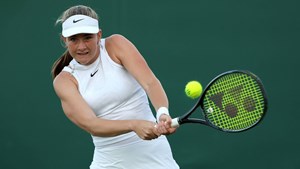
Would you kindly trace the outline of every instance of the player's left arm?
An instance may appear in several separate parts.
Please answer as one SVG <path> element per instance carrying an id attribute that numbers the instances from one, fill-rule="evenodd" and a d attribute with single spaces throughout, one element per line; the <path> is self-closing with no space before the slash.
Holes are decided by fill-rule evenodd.
<path id="1" fill-rule="evenodd" d="M 106 39 L 106 46 L 109 53 L 113 60 L 123 66 L 124 66 L 127 71 L 133 75 L 145 90 L 152 104 L 156 111 L 161 107 L 168 107 L 168 99 L 166 94 L 160 82 L 152 71 L 143 57 L 136 47 L 127 39 L 123 36 L 119 35 L 113 35 Z M 160 120 L 166 122 L 167 125 L 160 123 L 158 126 L 164 125 L 168 128 L 170 125 L 172 120 L 170 116 L 162 115 Z"/>

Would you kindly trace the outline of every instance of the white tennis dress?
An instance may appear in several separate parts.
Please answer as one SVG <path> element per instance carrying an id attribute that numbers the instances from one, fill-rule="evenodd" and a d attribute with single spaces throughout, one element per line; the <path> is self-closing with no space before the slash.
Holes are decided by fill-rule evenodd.
<path id="1" fill-rule="evenodd" d="M 100 56 L 95 62 L 87 66 L 81 65 L 73 59 L 68 66 L 63 69 L 63 71 L 71 72 L 78 82 L 80 93 L 99 118 L 114 120 L 141 119 L 156 122 L 155 118 L 150 108 L 147 96 L 145 92 L 138 82 L 128 73 L 124 67 L 114 62 L 108 54 L 105 48 L 105 39 L 101 39 L 100 48 Z M 95 148 L 93 160 L 90 169 L 178 169 L 179 167 L 173 158 L 170 146 L 165 136 L 160 136 L 159 138 L 149 141 L 142 140 L 137 136 L 135 132 L 128 133 L 113 137 L 102 137 L 92 136 Z"/>

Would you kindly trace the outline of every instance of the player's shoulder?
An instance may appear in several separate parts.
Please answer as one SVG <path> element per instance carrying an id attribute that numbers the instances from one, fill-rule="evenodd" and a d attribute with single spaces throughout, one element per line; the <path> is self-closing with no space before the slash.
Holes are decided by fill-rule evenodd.
<path id="1" fill-rule="evenodd" d="M 129 47 L 131 43 L 127 38 L 122 35 L 118 34 L 114 34 L 106 38 L 105 42 L 105 46 L 107 51 L 112 59 L 113 60 L 117 63 L 122 65 L 121 56 L 126 55 L 126 54 L 128 51 Z"/>
<path id="2" fill-rule="evenodd" d="M 120 34 L 114 34 L 110 35 L 110 36 L 106 38 L 106 40 L 111 41 L 121 41 L 125 39 L 126 39 L 126 37 Z"/>
<path id="3" fill-rule="evenodd" d="M 114 34 L 106 38 L 106 44 L 110 46 L 117 47 L 122 47 L 122 46 L 127 44 L 131 42 L 124 36 L 120 34 Z"/>
<path id="4" fill-rule="evenodd" d="M 77 82 L 73 75 L 72 74 L 68 72 L 63 71 L 61 72 L 54 78 L 53 83 L 54 88 L 56 91 L 59 90 L 63 90 L 69 88 L 73 87 L 72 86 L 76 87 L 77 86 Z"/>

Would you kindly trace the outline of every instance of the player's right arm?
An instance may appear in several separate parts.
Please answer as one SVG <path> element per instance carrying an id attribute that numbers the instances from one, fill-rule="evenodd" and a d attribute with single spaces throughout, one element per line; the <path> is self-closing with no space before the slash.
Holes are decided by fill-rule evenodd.
<path id="1" fill-rule="evenodd" d="M 63 110 L 66 116 L 74 123 L 78 126 L 91 134 L 95 136 L 108 137 L 115 136 L 134 131 L 140 138 L 148 140 L 149 139 L 158 138 L 159 134 L 154 126 L 153 122 L 141 120 L 108 120 L 102 119 L 97 117 L 93 111 L 85 101 L 79 93 L 77 81 L 75 79 L 70 73 L 66 72 L 61 72 L 54 80 L 53 84 L 56 94 L 60 98 Z"/>

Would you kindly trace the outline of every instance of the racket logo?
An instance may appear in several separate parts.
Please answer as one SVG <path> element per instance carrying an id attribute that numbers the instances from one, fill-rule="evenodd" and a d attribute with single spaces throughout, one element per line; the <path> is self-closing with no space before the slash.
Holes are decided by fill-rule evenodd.
<path id="1" fill-rule="evenodd" d="M 255 110 L 256 105 L 255 100 L 250 96 L 245 97 L 247 98 L 242 99 L 244 85 L 241 85 L 237 86 L 226 91 L 227 95 L 225 106 L 224 104 L 224 100 L 225 92 L 221 92 L 213 95 L 208 98 L 218 107 L 221 112 L 225 112 L 230 118 L 233 118 L 237 116 L 239 111 L 239 107 L 242 106 L 244 110 L 248 111 L 246 112 L 251 112 Z M 213 108 L 210 107 L 208 111 L 206 112 L 211 113 L 213 112 Z"/>

